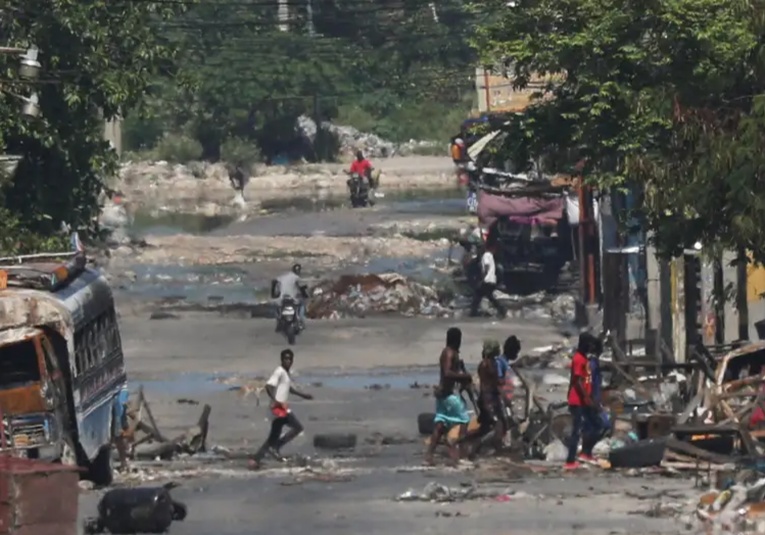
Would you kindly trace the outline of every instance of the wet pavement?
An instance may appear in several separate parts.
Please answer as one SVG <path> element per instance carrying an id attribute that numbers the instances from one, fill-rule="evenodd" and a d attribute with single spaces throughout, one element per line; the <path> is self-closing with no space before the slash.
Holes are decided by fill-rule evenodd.
<path id="1" fill-rule="evenodd" d="M 389 222 L 395 218 L 440 220 L 453 226 L 455 216 L 465 215 L 463 193 L 456 189 L 452 192 L 410 192 L 385 197 L 375 207 L 354 210 L 344 206 L 345 198 L 312 199 L 304 198 L 265 202 L 263 207 L 276 213 L 238 221 L 226 216 L 207 217 L 197 214 L 182 214 L 137 212 L 129 232 L 134 238 L 146 235 L 171 236 L 175 234 L 203 234 L 222 237 L 241 235 L 279 236 L 304 236 L 309 235 L 348 236 L 368 235 L 372 226 Z M 264 258 L 255 265 L 192 266 L 128 264 L 115 286 L 129 299 L 174 300 L 203 307 L 213 307 L 217 305 L 255 305 L 266 300 L 271 279 L 290 267 L 295 258 L 280 258 Z M 306 268 L 306 275 L 314 279 L 330 277 L 343 273 L 357 274 L 394 272 L 423 281 L 442 280 L 449 250 L 446 245 L 440 253 L 423 257 L 370 257 L 361 262 L 339 262 L 329 270 L 312 268 L 310 258 L 300 259 Z M 453 230 L 427 230 L 422 233 L 402 234 L 424 240 L 440 239 L 452 234 Z"/>

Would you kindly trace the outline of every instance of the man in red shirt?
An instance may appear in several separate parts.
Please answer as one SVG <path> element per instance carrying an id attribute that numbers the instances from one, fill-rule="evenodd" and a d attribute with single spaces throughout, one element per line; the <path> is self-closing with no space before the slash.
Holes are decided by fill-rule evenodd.
<path id="1" fill-rule="evenodd" d="M 370 162 L 366 159 L 361 151 L 357 151 L 356 155 L 356 159 L 352 162 L 349 173 L 353 174 L 357 174 L 363 178 L 370 180 L 371 176 L 372 166 Z"/>
<path id="2" fill-rule="evenodd" d="M 572 429 L 565 468 L 570 470 L 578 468 L 577 455 L 580 438 L 582 438 L 582 452 L 579 458 L 586 461 L 593 461 L 592 452 L 599 436 L 590 432 L 599 428 L 598 421 L 598 409 L 592 397 L 592 378 L 589 361 L 588 354 L 596 349 L 597 340 L 591 333 L 582 333 L 579 338 L 578 347 L 572 358 L 570 381 L 568 393 L 568 404 L 572 419 Z M 582 433 L 584 427 L 586 433 Z"/>

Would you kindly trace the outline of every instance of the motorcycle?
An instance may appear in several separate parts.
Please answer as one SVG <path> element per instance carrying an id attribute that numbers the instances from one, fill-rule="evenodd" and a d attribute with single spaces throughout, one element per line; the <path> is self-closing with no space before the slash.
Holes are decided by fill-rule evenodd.
<path id="1" fill-rule="evenodd" d="M 370 186 L 367 180 L 357 173 L 351 173 L 345 172 L 350 175 L 350 177 L 347 182 L 350 194 L 351 206 L 355 208 L 357 207 L 374 206 L 374 201 L 370 193 Z"/>
<path id="2" fill-rule="evenodd" d="M 295 299 L 289 297 L 285 297 L 282 302 L 277 319 L 277 331 L 283 333 L 286 337 L 289 344 L 294 345 L 298 334 L 301 330 L 301 326 L 297 314 L 297 310 L 298 304 Z"/>

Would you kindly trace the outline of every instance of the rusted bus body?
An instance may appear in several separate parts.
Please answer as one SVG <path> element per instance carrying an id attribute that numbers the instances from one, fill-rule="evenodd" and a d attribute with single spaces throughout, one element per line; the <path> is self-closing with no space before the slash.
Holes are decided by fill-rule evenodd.
<path id="1" fill-rule="evenodd" d="M 0 292 L 0 405 L 5 425 L 5 446 L 33 457 L 75 463 L 88 468 L 103 483 L 111 478 L 111 443 L 120 426 L 124 404 L 127 400 L 126 373 L 111 289 L 99 271 L 85 268 L 51 290 L 8 287 Z M 45 273 L 56 267 L 42 264 L 21 267 Z"/>

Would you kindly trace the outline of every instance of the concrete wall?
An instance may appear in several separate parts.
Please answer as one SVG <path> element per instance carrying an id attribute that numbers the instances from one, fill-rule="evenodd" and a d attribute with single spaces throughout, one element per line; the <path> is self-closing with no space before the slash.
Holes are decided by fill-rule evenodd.
<path id="1" fill-rule="evenodd" d="M 122 118 L 116 118 L 112 120 L 104 122 L 104 139 L 109 141 L 119 156 L 122 154 Z"/>

